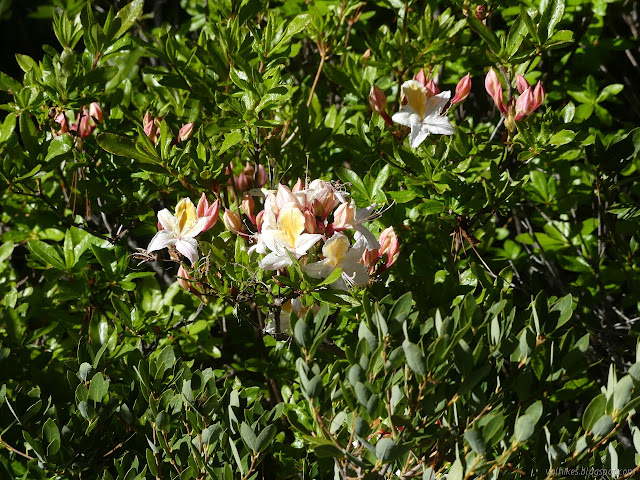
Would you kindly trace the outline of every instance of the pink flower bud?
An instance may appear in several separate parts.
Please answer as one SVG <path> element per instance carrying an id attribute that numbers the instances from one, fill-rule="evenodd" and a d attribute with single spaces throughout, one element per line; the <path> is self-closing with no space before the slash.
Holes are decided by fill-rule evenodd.
<path id="1" fill-rule="evenodd" d="M 316 219 L 314 215 L 309 211 L 305 211 L 304 213 L 305 225 L 305 230 L 306 232 L 311 234 L 318 233 L 317 231 L 316 233 Z"/>
<path id="2" fill-rule="evenodd" d="M 192 281 L 191 283 L 192 278 L 189 274 L 187 270 L 181 265 L 180 266 L 177 273 L 177 283 L 184 289 L 188 291 L 192 290 Z"/>
<path id="3" fill-rule="evenodd" d="M 427 83 L 427 79 L 425 74 L 424 69 L 421 69 L 418 74 L 415 75 L 413 79 L 419 82 L 424 86 L 426 87 Z"/>
<path id="4" fill-rule="evenodd" d="M 436 95 L 440 93 L 440 91 L 433 79 L 430 79 L 428 83 L 427 83 L 425 87 L 427 91 L 427 97 L 429 98 Z"/>
<path id="5" fill-rule="evenodd" d="M 60 129 L 56 132 L 54 133 L 57 135 L 61 135 L 68 132 L 69 130 L 67 121 L 66 116 L 64 113 L 65 112 L 61 112 L 55 117 L 54 121 L 60 125 Z"/>
<path id="6" fill-rule="evenodd" d="M 255 224 L 257 228 L 259 233 L 261 232 L 262 222 L 263 224 L 263 219 L 265 211 L 263 210 L 261 210 L 256 216 L 255 220 Z"/>
<path id="7" fill-rule="evenodd" d="M 534 107 L 534 101 L 532 89 L 528 88 L 520 95 L 516 101 L 515 108 L 515 114 L 516 112 L 515 120 L 519 121 L 529 115 L 533 111 Z"/>
<path id="8" fill-rule="evenodd" d="M 301 191 L 304 190 L 304 184 L 301 179 L 302 178 L 298 177 L 297 181 L 292 190 L 292 193 L 296 193 Z"/>
<path id="9" fill-rule="evenodd" d="M 362 261 L 367 268 L 370 275 L 372 275 L 375 271 L 375 267 L 380 257 L 378 249 L 368 250 L 366 248 L 363 254 Z"/>
<path id="10" fill-rule="evenodd" d="M 539 80 L 533 91 L 534 105 L 533 110 L 534 110 L 540 106 L 544 102 L 545 96 L 545 92 L 542 85 L 540 81 Z"/>
<path id="11" fill-rule="evenodd" d="M 388 257 L 385 266 L 385 270 L 397 261 L 399 254 L 399 241 L 397 236 L 393 227 L 389 227 L 381 233 L 379 240 L 380 245 L 379 254 L 381 258 L 384 254 Z"/>
<path id="12" fill-rule="evenodd" d="M 470 92 L 471 86 L 471 79 L 470 74 L 465 75 L 458 83 L 456 87 L 455 95 L 451 101 L 451 105 L 459 103 L 466 99 Z"/>
<path id="13" fill-rule="evenodd" d="M 486 77 L 485 82 L 485 86 L 486 90 L 493 99 L 495 104 L 503 115 L 506 113 L 506 107 L 504 101 L 502 87 L 495 72 L 492 67 L 491 67 Z"/>
<path id="14" fill-rule="evenodd" d="M 77 134 L 83 139 L 87 137 L 92 133 L 93 129 L 91 122 L 91 117 L 89 116 L 89 112 L 87 108 L 83 106 L 82 112 L 78 119 L 78 125 Z"/>
<path id="15" fill-rule="evenodd" d="M 219 209 L 220 203 L 218 199 L 210 205 L 207 199 L 205 193 L 203 193 L 198 203 L 196 211 L 197 213 L 197 217 L 200 218 L 206 217 L 209 219 L 206 223 L 202 230 L 203 233 L 208 230 L 216 224 L 218 219 L 219 213 Z"/>
<path id="16" fill-rule="evenodd" d="M 245 175 L 251 179 L 252 181 L 255 174 L 255 169 L 253 165 L 250 162 L 246 162 L 244 171 Z"/>
<path id="17" fill-rule="evenodd" d="M 248 176 L 243 172 L 242 172 L 236 177 L 235 178 L 235 183 L 236 187 L 239 192 L 245 192 L 249 190 L 250 190 L 251 186 L 250 185 L 250 180 Z"/>
<path id="18" fill-rule="evenodd" d="M 256 224 L 255 213 L 255 202 L 253 198 L 250 194 L 245 194 L 241 203 L 241 207 L 243 211 L 251 221 L 252 223 Z"/>
<path id="19" fill-rule="evenodd" d="M 103 112 L 100 106 L 97 102 L 94 102 L 90 104 L 89 108 L 89 112 L 90 116 L 95 122 L 100 123 L 103 121 Z"/>
<path id="20" fill-rule="evenodd" d="M 184 125 L 180 128 L 178 136 L 178 140 L 182 142 L 185 142 L 190 139 L 193 133 L 194 127 L 194 123 L 192 122 Z"/>
<path id="21" fill-rule="evenodd" d="M 143 119 L 143 129 L 145 134 L 152 142 L 155 145 L 157 135 L 156 134 L 156 128 L 154 123 L 154 119 L 151 115 L 149 111 L 147 111 Z"/>
<path id="22" fill-rule="evenodd" d="M 266 184 L 268 179 L 267 172 L 264 166 L 262 165 L 258 165 L 256 177 L 256 188 L 261 188 Z"/>
<path id="23" fill-rule="evenodd" d="M 223 217 L 223 221 L 226 228 L 231 232 L 235 234 L 240 235 L 244 233 L 244 229 L 241 218 L 238 214 L 226 208 Z"/>
<path id="24" fill-rule="evenodd" d="M 355 215 L 355 207 L 350 203 L 343 203 L 337 207 L 334 213 L 334 221 L 332 225 L 332 230 L 338 231 L 346 229 L 353 222 Z"/>
<path id="25" fill-rule="evenodd" d="M 386 111 L 387 101 L 387 97 L 381 89 L 375 85 L 373 85 L 370 91 L 369 98 L 369 104 L 372 110 L 377 113 L 381 114 Z"/>
<path id="26" fill-rule="evenodd" d="M 516 85 L 517 89 L 519 92 L 521 94 L 530 87 L 530 86 L 526 79 L 521 75 L 520 74 L 516 74 Z"/>

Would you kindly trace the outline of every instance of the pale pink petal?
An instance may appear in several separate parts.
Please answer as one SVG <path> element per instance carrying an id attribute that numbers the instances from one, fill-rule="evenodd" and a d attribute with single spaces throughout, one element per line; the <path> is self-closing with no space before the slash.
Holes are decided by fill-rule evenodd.
<path id="1" fill-rule="evenodd" d="M 164 229 L 173 232 L 178 232 L 178 221 L 176 217 L 170 213 L 169 209 L 164 209 L 159 211 L 157 215 L 159 221 Z"/>

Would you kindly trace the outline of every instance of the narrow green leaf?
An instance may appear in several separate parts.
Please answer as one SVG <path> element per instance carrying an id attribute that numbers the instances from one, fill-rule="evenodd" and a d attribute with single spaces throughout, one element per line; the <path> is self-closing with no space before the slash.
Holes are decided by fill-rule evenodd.
<path id="1" fill-rule="evenodd" d="M 160 163 L 158 159 L 139 151 L 134 140 L 109 133 L 104 133 L 97 136 L 97 140 L 99 145 L 108 152 L 118 156 L 139 161 L 143 163 L 156 164 Z"/>
<path id="2" fill-rule="evenodd" d="M 28 244 L 32 253 L 44 263 L 44 265 L 52 267 L 62 271 L 66 270 L 64 262 L 55 248 L 51 245 L 39 240 L 33 239 L 35 240 L 29 240 Z"/>
<path id="3" fill-rule="evenodd" d="M 467 21 L 472 29 L 481 37 L 491 52 L 497 55 L 500 51 L 501 47 L 500 41 L 493 31 L 485 25 L 473 15 L 467 16 Z"/>
<path id="4" fill-rule="evenodd" d="M 121 21 L 121 25 L 119 29 L 115 35 L 114 39 L 118 38 L 126 32 L 135 22 L 139 18 L 143 11 L 144 0 L 133 0 L 132 2 L 126 5 L 118 11 L 116 18 L 119 18 Z"/>

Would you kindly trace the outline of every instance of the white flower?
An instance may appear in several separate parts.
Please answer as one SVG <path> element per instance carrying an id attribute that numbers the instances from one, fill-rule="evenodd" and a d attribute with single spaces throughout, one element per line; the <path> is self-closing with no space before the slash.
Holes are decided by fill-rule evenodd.
<path id="1" fill-rule="evenodd" d="M 176 206 L 176 215 L 172 215 L 168 209 L 164 209 L 158 212 L 157 216 L 162 228 L 152 239 L 147 249 L 150 252 L 158 250 L 175 245 L 176 249 L 187 258 L 188 258 L 192 266 L 198 258 L 197 243 L 195 237 L 200 234 L 211 218 L 207 216 L 198 218 L 197 212 L 196 208 L 189 198 L 185 198 L 180 200 Z"/>
<path id="2" fill-rule="evenodd" d="M 313 278 L 325 278 L 329 276 L 337 266 L 342 269 L 342 273 L 341 278 L 332 283 L 331 287 L 337 289 L 346 290 L 352 286 L 363 286 L 370 280 L 365 265 L 359 262 L 361 259 L 366 247 L 364 238 L 360 238 L 350 249 L 349 240 L 345 235 L 337 232 L 327 241 L 323 247 L 322 252 L 325 258 L 323 260 L 309 264 L 304 267 L 305 271 Z"/>
<path id="3" fill-rule="evenodd" d="M 364 227 L 363 224 L 374 220 L 382 214 L 378 209 L 378 205 L 374 203 L 368 207 L 360 209 L 356 208 L 354 200 L 348 203 L 343 203 L 334 211 L 334 222 L 332 225 L 334 230 L 339 231 L 346 229 L 353 229 L 355 232 L 354 237 L 356 241 L 363 239 L 367 250 L 372 250 L 379 249 L 380 245 L 378 241 L 368 228 Z"/>
<path id="4" fill-rule="evenodd" d="M 306 254 L 313 245 L 324 237 L 319 234 L 302 233 L 305 229 L 305 216 L 296 205 L 290 204 L 281 209 L 276 219 L 272 210 L 268 209 L 271 202 L 266 201 L 264 219 L 258 244 L 251 248 L 261 253 L 266 252 L 267 248 L 271 252 L 259 261 L 260 268 L 267 270 L 278 270 L 292 263 L 289 252 L 297 259 Z"/>
<path id="5" fill-rule="evenodd" d="M 449 90 L 430 97 L 427 90 L 419 81 L 410 80 L 402 84 L 402 92 L 407 101 L 407 105 L 402 105 L 399 111 L 392 116 L 393 121 L 411 128 L 410 143 L 411 148 L 416 148 L 423 142 L 430 133 L 450 135 L 456 132 L 447 117 L 440 115 L 442 110 L 448 102 L 452 94 Z"/>

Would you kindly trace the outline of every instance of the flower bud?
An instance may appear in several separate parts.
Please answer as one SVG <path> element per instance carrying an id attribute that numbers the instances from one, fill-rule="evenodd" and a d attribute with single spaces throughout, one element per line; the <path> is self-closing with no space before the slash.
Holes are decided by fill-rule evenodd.
<path id="1" fill-rule="evenodd" d="M 247 161 L 245 165 L 244 173 L 249 177 L 250 177 L 252 180 L 255 174 L 255 169 L 253 165 L 249 162 Z"/>
<path id="2" fill-rule="evenodd" d="M 244 229 L 241 218 L 238 214 L 226 208 L 223 217 L 223 221 L 226 228 L 231 232 L 235 234 L 239 235 L 244 233 Z"/>
<path id="3" fill-rule="evenodd" d="M 90 104 L 89 109 L 89 113 L 91 117 L 95 122 L 100 123 L 103 121 L 103 112 L 100 106 L 97 102 L 94 102 Z"/>
<path id="4" fill-rule="evenodd" d="M 263 210 L 261 210 L 256 216 L 255 220 L 255 224 L 257 228 L 259 233 L 261 232 L 262 222 L 263 224 L 263 219 L 265 211 Z"/>
<path id="5" fill-rule="evenodd" d="M 247 191 L 251 189 L 251 182 L 249 177 L 243 172 L 242 172 L 236 177 L 235 178 L 235 184 L 238 191 L 242 193 Z"/>
<path id="6" fill-rule="evenodd" d="M 387 101 L 387 97 L 381 89 L 375 85 L 373 85 L 370 91 L 369 98 L 369 105 L 373 111 L 379 114 L 386 111 Z"/>
<path id="7" fill-rule="evenodd" d="M 534 101 L 532 89 L 528 88 L 518 98 L 515 105 L 515 120 L 520 121 L 531 113 L 534 109 Z"/>
<path id="8" fill-rule="evenodd" d="M 333 230 L 339 231 L 348 228 L 352 223 L 354 219 L 355 215 L 355 206 L 351 203 L 343 203 L 337 207 L 334 213 L 334 221 L 332 225 Z"/>
<path id="9" fill-rule="evenodd" d="M 425 86 L 425 87 L 427 91 L 427 95 L 429 98 L 436 95 L 440 93 L 440 91 L 438 87 L 433 79 L 430 79 L 426 85 Z"/>
<path id="10" fill-rule="evenodd" d="M 198 203 L 196 211 L 198 218 L 208 217 L 209 219 L 203 227 L 202 232 L 204 232 L 208 230 L 216 224 L 219 216 L 219 209 L 220 203 L 218 199 L 211 204 L 209 204 L 205 194 L 203 193 Z"/>
<path id="11" fill-rule="evenodd" d="M 252 223 L 256 224 L 255 213 L 255 202 L 252 196 L 247 193 L 243 198 L 241 203 L 241 207 L 243 211 L 251 221 Z"/>
<path id="12" fill-rule="evenodd" d="M 257 169 L 256 180 L 256 188 L 262 188 L 267 182 L 268 178 L 266 170 L 264 166 L 262 165 L 258 165 Z"/>
<path id="13" fill-rule="evenodd" d="M 78 119 L 78 123 L 77 134 L 83 139 L 87 137 L 92 133 L 93 129 L 91 122 L 91 118 L 89 114 L 89 110 L 85 107 L 83 107 L 82 112 Z"/>
<path id="14" fill-rule="evenodd" d="M 192 291 L 193 289 L 192 282 L 192 278 L 189 274 L 187 270 L 181 265 L 180 266 L 177 273 L 177 283 L 184 289 L 188 291 Z"/>
<path id="15" fill-rule="evenodd" d="M 418 74 L 417 74 L 414 76 L 414 80 L 418 81 L 420 83 L 424 86 L 426 87 L 427 83 L 427 79 L 425 74 L 424 69 L 421 69 Z"/>
<path id="16" fill-rule="evenodd" d="M 385 268 L 386 270 L 388 268 L 396 262 L 399 255 L 399 241 L 397 236 L 393 227 L 389 227 L 380 234 L 379 242 L 381 246 L 378 252 L 380 256 L 386 255 L 387 257 Z"/>
<path id="17" fill-rule="evenodd" d="M 367 268 L 370 275 L 374 273 L 376 265 L 380 257 L 378 249 L 368 250 L 366 248 L 363 254 L 362 261 Z"/>
<path id="18" fill-rule="evenodd" d="M 367 49 L 363 54 L 361 57 L 361 63 L 366 63 L 370 60 L 371 56 L 371 50 L 369 49 Z"/>
<path id="19" fill-rule="evenodd" d="M 54 121 L 60 125 L 60 129 L 56 132 L 54 133 L 57 135 L 61 135 L 68 132 L 69 131 L 68 124 L 66 117 L 67 116 L 63 113 L 65 112 L 60 112 L 60 113 L 56 115 Z"/>
<path id="20" fill-rule="evenodd" d="M 468 74 L 460 80 L 456 86 L 455 95 L 451 101 L 451 105 L 459 103 L 466 99 L 470 92 L 471 86 L 471 79 L 470 74 Z"/>
<path id="21" fill-rule="evenodd" d="M 540 106 L 544 102 L 545 96 L 545 92 L 542 85 L 540 81 L 539 80 L 533 91 L 534 105 L 533 110 L 534 110 Z"/>
<path id="22" fill-rule="evenodd" d="M 504 101 L 502 87 L 495 72 L 492 67 L 491 67 L 485 79 L 485 88 L 494 101 L 494 102 L 500 111 L 503 115 L 506 113 L 506 107 Z"/>
<path id="23" fill-rule="evenodd" d="M 296 193 L 301 191 L 304 190 L 304 184 L 301 179 L 302 178 L 298 177 L 297 181 L 292 190 L 292 193 Z"/>
<path id="24" fill-rule="evenodd" d="M 194 127 L 194 123 L 192 122 L 184 125 L 180 128 L 178 136 L 178 140 L 182 142 L 185 142 L 190 139 L 193 133 Z"/>
<path id="25" fill-rule="evenodd" d="M 319 233 L 317 232 L 316 231 L 316 220 L 315 216 L 308 210 L 304 212 L 305 227 L 305 231 L 310 234 Z"/>
<path id="26" fill-rule="evenodd" d="M 521 94 L 528 89 L 529 89 L 530 86 L 526 79 L 521 75 L 520 74 L 516 74 L 516 86 L 519 93 Z"/>
<path id="27" fill-rule="evenodd" d="M 149 111 L 147 111 L 143 119 L 143 129 L 145 134 L 152 142 L 155 145 L 157 135 L 156 134 L 156 128 L 154 124 L 154 119 L 151 115 Z"/>

